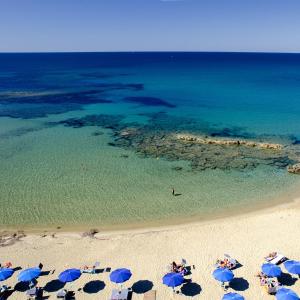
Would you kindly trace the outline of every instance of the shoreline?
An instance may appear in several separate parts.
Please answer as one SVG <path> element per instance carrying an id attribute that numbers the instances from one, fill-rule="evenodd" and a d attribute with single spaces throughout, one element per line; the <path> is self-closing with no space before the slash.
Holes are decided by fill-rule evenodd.
<path id="1" fill-rule="evenodd" d="M 179 228 L 187 226 L 206 224 L 217 222 L 221 220 L 225 220 L 233 218 L 240 218 L 254 215 L 274 212 L 281 208 L 284 209 L 291 207 L 300 208 L 300 188 L 298 184 L 295 184 L 295 186 L 285 193 L 275 198 L 264 200 L 260 203 L 253 203 L 233 208 L 230 213 L 228 208 L 223 211 L 216 214 L 198 215 L 188 216 L 184 217 L 180 216 L 180 222 L 178 219 L 179 217 L 165 219 L 134 223 L 111 225 L 83 225 L 49 226 L 37 226 L 39 227 L 25 226 L 20 227 L 14 226 L 0 226 L 0 238 L 4 234 L 12 234 L 18 232 L 24 233 L 30 235 L 37 235 L 54 233 L 59 234 L 78 233 L 83 235 L 87 235 L 92 231 L 97 231 L 97 233 L 111 234 L 114 233 L 127 233 L 145 231 L 161 231 Z"/>

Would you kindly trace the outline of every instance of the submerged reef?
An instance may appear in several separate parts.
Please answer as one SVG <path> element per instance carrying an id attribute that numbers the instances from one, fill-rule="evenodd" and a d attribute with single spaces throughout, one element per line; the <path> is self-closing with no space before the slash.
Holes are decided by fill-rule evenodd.
<path id="1" fill-rule="evenodd" d="M 237 139 L 213 139 L 208 137 L 198 136 L 187 134 L 178 134 L 177 133 L 176 138 L 183 141 L 196 143 L 203 144 L 219 145 L 230 146 L 241 146 L 258 148 L 263 149 L 267 149 L 280 150 L 284 147 L 280 144 L 274 143 L 264 143 L 260 142 L 243 140 Z"/>
<path id="2" fill-rule="evenodd" d="M 49 125 L 54 125 L 61 124 L 67 127 L 79 128 L 89 126 L 94 126 L 111 129 L 116 130 L 120 128 L 121 124 L 121 121 L 125 118 L 121 115 L 112 115 L 98 114 L 96 115 L 88 115 L 84 117 L 80 118 L 72 118 L 68 119 L 57 122 L 46 123 Z"/>
<path id="3" fill-rule="evenodd" d="M 300 163 L 296 163 L 296 164 L 290 166 L 289 165 L 287 169 L 289 173 L 298 174 L 300 174 Z"/>
<path id="4" fill-rule="evenodd" d="M 124 90 L 135 92 L 143 90 L 145 86 L 141 83 L 118 83 L 113 82 L 109 83 L 90 83 L 87 85 L 80 83 L 83 88 L 82 90 L 76 90 L 71 86 L 67 85 L 71 83 L 66 83 L 66 87 L 58 85 L 56 88 L 51 86 L 36 84 L 30 84 L 29 78 L 26 86 L 26 78 L 21 77 L 23 82 L 15 85 L 18 86 L 18 90 L 13 89 L 4 92 L 0 92 L 0 117 L 6 117 L 27 119 L 45 117 L 51 114 L 59 114 L 82 109 L 84 105 L 91 104 L 105 104 L 114 102 L 108 99 L 107 98 L 107 94 L 115 91 Z M 0 85 L 3 79 L 4 78 L 0 78 Z"/>
<path id="5" fill-rule="evenodd" d="M 140 104 L 148 106 L 164 106 L 169 108 L 173 108 L 176 107 L 176 106 L 162 99 L 154 97 L 141 97 L 134 96 L 136 97 L 130 96 L 132 97 L 127 97 L 123 98 L 123 101 L 128 102 Z"/>
<path id="6" fill-rule="evenodd" d="M 162 158 L 173 161 L 182 160 L 189 162 L 192 170 L 199 171 L 210 169 L 214 169 L 229 170 L 233 169 L 241 171 L 248 169 L 253 169 L 261 165 L 265 165 L 274 167 L 284 169 L 300 161 L 300 158 L 294 150 L 287 145 L 267 141 L 240 139 L 239 137 L 231 138 L 217 138 L 206 134 L 211 130 L 207 124 L 203 123 L 204 127 L 199 129 L 199 124 L 195 120 L 170 116 L 164 113 L 154 113 L 148 114 L 149 120 L 148 124 L 128 123 L 124 122 L 125 116 L 119 115 L 88 115 L 82 118 L 74 118 L 61 121 L 57 123 L 68 127 L 78 128 L 86 126 L 94 126 L 111 129 L 113 141 L 109 142 L 109 146 L 119 147 L 126 149 L 132 150 L 142 157 L 149 157 Z"/>
<path id="7" fill-rule="evenodd" d="M 220 140 L 213 143 L 197 143 L 190 141 L 179 139 L 176 134 L 165 132 L 149 131 L 142 128 L 126 128 L 114 134 L 115 140 L 115 146 L 132 149 L 140 155 L 145 157 L 149 156 L 154 157 L 161 157 L 170 160 L 182 160 L 189 161 L 193 170 L 218 169 L 226 170 L 231 169 L 243 170 L 244 169 L 252 169 L 260 165 L 266 165 L 275 166 L 279 168 L 285 168 L 293 162 L 285 151 L 281 147 L 273 148 L 271 144 L 266 143 L 266 148 L 258 147 L 236 142 L 232 140 Z M 255 142 L 248 142 L 255 145 Z"/>

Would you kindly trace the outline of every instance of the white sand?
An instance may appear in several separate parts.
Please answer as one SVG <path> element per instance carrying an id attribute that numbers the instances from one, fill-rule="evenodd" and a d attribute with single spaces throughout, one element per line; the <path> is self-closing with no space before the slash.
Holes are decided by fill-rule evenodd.
<path id="1" fill-rule="evenodd" d="M 50 236 L 42 237 L 35 235 L 29 235 L 13 245 L 0 248 L 0 262 L 11 261 L 14 266 L 30 267 L 35 266 L 41 261 L 44 265 L 44 270 L 56 269 L 54 274 L 40 277 L 38 281 L 40 286 L 44 286 L 48 282 L 57 278 L 58 274 L 66 268 L 73 267 L 78 268 L 86 264 L 92 265 L 96 261 L 101 261 L 101 267 L 127 267 L 132 270 L 133 276 L 126 284 L 127 288 L 139 280 L 148 280 L 154 283 L 154 287 L 157 291 L 158 299 L 172 299 L 172 292 L 160 282 L 165 273 L 167 265 L 174 260 L 178 262 L 183 258 L 196 267 L 191 277 L 192 281 L 200 285 L 202 290 L 194 299 L 222 299 L 223 292 L 218 282 L 214 280 L 211 274 L 215 260 L 222 257 L 224 253 L 228 253 L 240 261 L 243 266 L 234 271 L 235 277 L 241 279 L 242 288 L 246 290 L 238 291 L 248 299 L 274 299 L 274 297 L 268 296 L 254 275 L 259 270 L 265 255 L 276 250 L 293 259 L 300 259 L 300 206 L 298 201 L 279 207 L 244 215 L 202 223 L 182 225 L 164 228 L 97 234 L 96 238 L 81 237 L 79 233 L 58 233 L 56 239 Z M 75 290 L 83 287 L 87 282 L 95 280 L 103 281 L 105 285 L 104 289 L 95 294 L 89 294 L 82 291 L 76 292 L 76 299 L 108 299 L 113 287 L 109 280 L 109 272 L 93 275 L 84 274 L 72 285 Z M 24 293 L 14 292 L 9 299 L 25 299 Z M 290 287 L 300 295 L 300 278 Z M 13 287 L 17 281 L 17 273 L 6 282 Z M 134 294 L 132 299 L 142 299 L 144 295 Z M 55 299 L 55 292 L 44 295 L 50 295 L 50 299 Z M 188 298 L 182 295 L 174 298 Z"/>

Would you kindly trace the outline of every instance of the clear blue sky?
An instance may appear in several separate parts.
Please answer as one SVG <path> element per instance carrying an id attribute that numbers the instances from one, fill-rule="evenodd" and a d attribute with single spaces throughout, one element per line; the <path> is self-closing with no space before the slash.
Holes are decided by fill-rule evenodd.
<path id="1" fill-rule="evenodd" d="M 182 51 L 261 51 L 300 52 L 300 0 L 149 0 L 0 0 L 0 52 L 19 51 L 165 51 L 171 50 Z"/>

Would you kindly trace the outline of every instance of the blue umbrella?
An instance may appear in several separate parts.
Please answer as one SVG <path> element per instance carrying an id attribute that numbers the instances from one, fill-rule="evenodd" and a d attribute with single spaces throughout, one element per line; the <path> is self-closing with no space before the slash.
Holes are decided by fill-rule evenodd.
<path id="1" fill-rule="evenodd" d="M 266 275 L 270 277 L 276 277 L 280 276 L 282 272 L 279 266 L 278 266 L 270 263 L 266 263 L 262 265 L 262 272 Z"/>
<path id="2" fill-rule="evenodd" d="M 233 272 L 230 270 L 226 268 L 217 268 L 213 273 L 214 278 L 219 281 L 224 282 L 228 282 L 232 280 L 234 276 Z"/>
<path id="3" fill-rule="evenodd" d="M 223 300 L 244 300 L 244 297 L 241 295 L 237 293 L 228 293 L 224 295 L 222 299 Z"/>
<path id="4" fill-rule="evenodd" d="M 128 269 L 124 268 L 120 268 L 113 271 L 110 275 L 110 280 L 115 283 L 122 283 L 128 280 L 129 280 L 132 275 L 131 271 Z"/>
<path id="5" fill-rule="evenodd" d="M 296 293 L 289 289 L 285 288 L 279 288 L 276 294 L 276 299 L 279 300 L 298 300 L 300 299 Z"/>
<path id="6" fill-rule="evenodd" d="M 3 281 L 7 279 L 13 275 L 14 271 L 13 269 L 9 268 L 1 268 L 0 271 L 0 281 Z"/>
<path id="7" fill-rule="evenodd" d="M 75 281 L 77 279 L 81 276 L 81 271 L 78 269 L 67 269 L 59 274 L 59 281 L 63 282 L 63 283 Z"/>
<path id="8" fill-rule="evenodd" d="M 163 277 L 163 284 L 168 285 L 166 286 L 174 288 L 180 285 L 184 282 L 184 278 L 183 277 L 180 273 L 176 273 L 172 272 L 167 274 Z"/>
<path id="9" fill-rule="evenodd" d="M 299 261 L 289 260 L 285 262 L 284 261 L 284 265 L 286 269 L 289 273 L 296 274 L 300 274 L 300 263 Z"/>
<path id="10" fill-rule="evenodd" d="M 26 269 L 20 272 L 18 276 L 18 280 L 24 282 L 29 282 L 38 277 L 41 273 L 41 269 L 37 267 L 33 268 Z"/>

